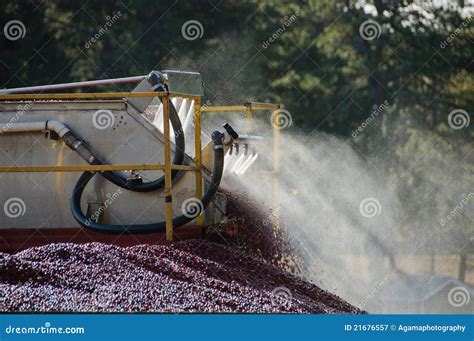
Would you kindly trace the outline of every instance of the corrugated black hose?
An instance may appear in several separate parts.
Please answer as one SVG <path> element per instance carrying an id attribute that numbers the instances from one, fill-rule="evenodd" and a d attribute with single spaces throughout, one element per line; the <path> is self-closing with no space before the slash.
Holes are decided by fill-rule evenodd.
<path id="1" fill-rule="evenodd" d="M 96 231 L 115 234 L 126 232 L 135 233 L 146 233 L 163 232 L 166 228 L 166 224 L 164 221 L 155 223 L 145 224 L 124 225 L 104 224 L 98 223 L 86 217 L 83 213 L 81 207 L 81 198 L 84 190 L 87 184 L 96 173 L 86 171 L 81 175 L 74 187 L 71 199 L 71 210 L 74 217 L 79 224 L 85 227 Z M 214 131 L 211 136 L 214 146 L 214 155 L 213 170 L 210 184 L 207 191 L 201 199 L 201 206 L 204 210 L 212 199 L 219 188 L 223 172 L 224 160 L 224 151 L 223 147 L 224 135 L 221 131 Z M 199 214 L 183 214 L 173 219 L 173 227 L 179 227 L 186 224 L 194 219 Z"/>
<path id="2" fill-rule="evenodd" d="M 137 192 L 148 192 L 157 190 L 164 187 L 164 176 L 161 177 L 155 180 L 143 183 L 138 183 L 130 181 L 118 172 L 110 171 L 105 171 L 100 173 L 103 176 L 108 180 L 118 186 L 125 189 Z M 185 139 L 182 124 L 178 114 L 170 98 L 169 100 L 168 98 L 170 111 L 170 121 L 174 132 L 175 140 L 175 149 L 172 163 L 176 165 L 182 165 L 184 160 L 185 152 Z M 161 92 L 167 91 L 167 88 L 163 81 L 156 72 L 153 72 L 146 78 L 153 88 L 154 91 Z M 182 172 L 178 170 L 172 170 L 172 180 Z M 162 96 L 159 100 L 163 101 Z"/>

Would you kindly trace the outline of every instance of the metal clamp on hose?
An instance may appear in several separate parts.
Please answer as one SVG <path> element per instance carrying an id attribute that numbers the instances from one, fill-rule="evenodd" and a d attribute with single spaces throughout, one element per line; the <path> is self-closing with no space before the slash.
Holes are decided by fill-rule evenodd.
<path id="1" fill-rule="evenodd" d="M 146 78 L 148 82 L 151 86 L 153 90 L 153 91 L 160 92 L 169 92 L 169 89 L 167 80 L 164 74 L 158 71 L 152 71 Z"/>
<path id="2" fill-rule="evenodd" d="M 211 139 L 212 139 L 214 145 L 214 149 L 223 149 L 223 143 L 225 139 L 225 134 L 222 132 L 218 131 L 214 131 L 211 135 Z"/>
<path id="3" fill-rule="evenodd" d="M 95 164 L 97 160 L 93 153 L 85 143 L 74 135 L 72 132 L 68 131 L 67 133 L 63 135 L 62 139 L 67 146 L 73 150 L 83 159 L 90 164 Z"/>

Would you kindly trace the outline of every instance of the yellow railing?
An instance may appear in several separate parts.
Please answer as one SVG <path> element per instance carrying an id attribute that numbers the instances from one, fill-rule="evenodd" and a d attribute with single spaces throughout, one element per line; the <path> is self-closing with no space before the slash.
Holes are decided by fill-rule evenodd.
<path id="1" fill-rule="evenodd" d="M 274 156 L 273 163 L 273 171 L 267 173 L 272 175 L 274 179 L 274 209 L 273 213 L 275 217 L 275 226 L 276 230 L 280 230 L 280 134 L 278 121 L 278 115 L 274 114 L 273 117 L 272 127 L 273 125 L 273 152 Z M 259 111 L 270 110 L 274 113 L 282 108 L 282 106 L 277 104 L 253 102 L 248 102 L 243 105 L 225 106 L 213 106 L 203 107 L 201 111 L 204 112 L 235 112 L 239 111 L 244 112 L 247 120 L 247 134 L 251 134 L 253 127 L 253 117 L 254 111 Z"/>
<path id="2" fill-rule="evenodd" d="M 185 94 L 186 93 L 172 92 L 116 92 L 114 93 L 72 93 L 30 94 L 12 94 L 0 95 L 0 101 L 19 100 L 49 100 L 72 99 L 120 99 L 134 97 L 164 97 L 168 96 L 173 97 L 180 97 L 194 100 L 202 98 L 201 96 Z"/>
<path id="3" fill-rule="evenodd" d="M 103 172 L 101 171 L 134 170 L 165 170 L 165 164 L 159 164 L 151 165 L 145 164 L 122 164 L 118 165 L 82 165 L 60 166 L 0 166 L 0 173 L 32 172 L 69 172 L 98 171 Z M 177 165 L 171 164 L 171 170 L 195 171 L 198 167 L 183 165 Z"/>
<path id="4" fill-rule="evenodd" d="M 201 129 L 201 97 L 194 99 L 194 127 L 195 129 L 194 133 L 195 139 L 195 164 L 197 168 L 195 175 L 195 179 L 196 197 L 200 199 L 202 196 L 202 191 L 203 183 L 201 167 L 202 165 L 202 152 Z M 204 216 L 202 213 L 196 218 L 196 223 L 201 227 L 204 223 Z"/>
<path id="5" fill-rule="evenodd" d="M 173 241 L 173 223 L 171 177 L 172 170 L 195 171 L 195 198 L 202 198 L 203 179 L 202 169 L 201 113 L 208 112 L 217 112 L 240 111 L 244 112 L 248 121 L 247 133 L 251 132 L 253 125 L 253 111 L 258 110 L 270 110 L 274 111 L 281 109 L 279 105 L 266 103 L 250 102 L 243 105 L 227 106 L 202 106 L 201 96 L 175 92 L 117 92 L 113 93 L 62 93 L 40 94 L 12 94 L 0 95 L 0 101 L 35 100 L 96 99 L 120 99 L 134 97 L 163 97 L 164 164 L 129 164 L 107 165 L 83 165 L 61 166 L 0 166 L 0 173 L 29 172 L 69 172 L 131 170 L 162 170 L 165 174 L 165 206 L 166 240 Z M 179 97 L 194 100 L 194 120 L 195 152 L 194 166 L 180 165 L 171 164 L 171 155 L 169 97 Z M 274 123 L 274 169 L 271 173 L 274 177 L 274 191 L 276 219 L 276 229 L 280 229 L 280 221 L 278 213 L 280 186 L 279 178 L 280 162 L 279 152 L 280 148 L 279 130 Z M 205 223 L 203 213 L 196 218 L 196 223 L 201 226 Z"/>

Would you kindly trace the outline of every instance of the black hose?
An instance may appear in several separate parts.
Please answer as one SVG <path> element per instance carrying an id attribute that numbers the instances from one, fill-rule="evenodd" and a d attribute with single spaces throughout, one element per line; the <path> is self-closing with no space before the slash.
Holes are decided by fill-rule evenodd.
<path id="1" fill-rule="evenodd" d="M 91 172 L 84 172 L 80 177 L 74 187 L 71 199 L 71 210 L 74 217 L 79 224 L 89 229 L 101 232 L 117 234 L 125 232 L 136 233 L 147 233 L 162 232 L 166 230 L 166 225 L 165 221 L 156 223 L 131 225 L 121 225 L 103 224 L 95 222 L 87 218 L 83 213 L 81 207 L 81 198 L 84 190 L 87 184 L 95 174 Z M 213 169 L 211 181 L 208 189 L 201 200 L 202 208 L 205 209 L 213 198 L 220 184 L 223 172 L 224 160 L 224 153 L 223 146 L 224 134 L 218 131 L 214 131 L 211 136 L 214 144 L 214 156 Z M 173 219 L 173 227 L 179 227 L 193 220 L 199 214 L 191 215 L 180 215 Z"/>
<path id="2" fill-rule="evenodd" d="M 163 176 L 158 179 L 144 183 L 138 183 L 130 181 L 118 172 L 110 171 L 106 171 L 99 173 L 108 180 L 118 186 L 125 189 L 138 192 L 150 192 L 164 187 L 165 178 Z M 172 163 L 176 165 L 182 165 L 184 160 L 185 152 L 185 141 L 183 128 L 177 112 L 170 98 L 168 96 L 168 102 L 170 110 L 170 119 L 175 137 L 175 151 Z M 147 76 L 147 80 L 155 92 L 169 92 L 164 75 L 162 73 L 154 71 Z M 182 172 L 178 170 L 172 170 L 171 176 L 172 180 L 179 174 Z M 160 97 L 162 103 L 164 98 Z M 103 164 L 100 161 L 98 164 Z"/>
<path id="3" fill-rule="evenodd" d="M 147 192 L 154 191 L 163 187 L 164 187 L 164 175 L 158 179 L 144 183 L 139 184 L 128 181 L 128 179 L 123 177 L 120 173 L 112 171 L 105 171 L 100 173 L 103 176 L 108 180 L 116 185 L 125 189 L 137 192 Z M 172 163 L 176 165 L 182 165 L 184 160 L 185 152 L 185 140 L 182 125 L 175 107 L 170 99 L 168 99 L 169 103 L 171 124 L 174 131 L 175 139 L 175 149 Z M 180 172 L 179 170 L 172 170 L 171 176 L 173 180 Z"/>

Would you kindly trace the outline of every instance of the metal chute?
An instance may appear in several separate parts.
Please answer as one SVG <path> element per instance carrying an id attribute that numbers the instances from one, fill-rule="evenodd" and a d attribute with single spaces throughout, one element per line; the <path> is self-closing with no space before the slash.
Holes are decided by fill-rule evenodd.
<path id="1" fill-rule="evenodd" d="M 233 136 L 234 142 L 227 148 L 225 156 L 224 171 L 237 175 L 241 175 L 245 173 L 258 158 L 258 153 L 255 148 L 256 144 L 261 143 L 264 138 L 254 135 L 238 134 L 235 131 Z M 176 109 L 180 119 L 183 124 L 183 133 L 187 141 L 186 148 L 186 154 L 194 156 L 194 147 L 192 135 L 194 128 L 194 121 L 195 103 L 193 100 L 181 98 L 173 98 L 172 102 Z M 163 105 L 159 103 L 149 105 L 148 111 L 153 112 L 151 120 L 154 125 L 161 131 L 163 126 Z M 203 146 L 210 142 L 210 138 L 206 132 L 202 129 L 201 133 Z M 174 139 L 174 132 L 171 132 L 171 138 Z"/>

